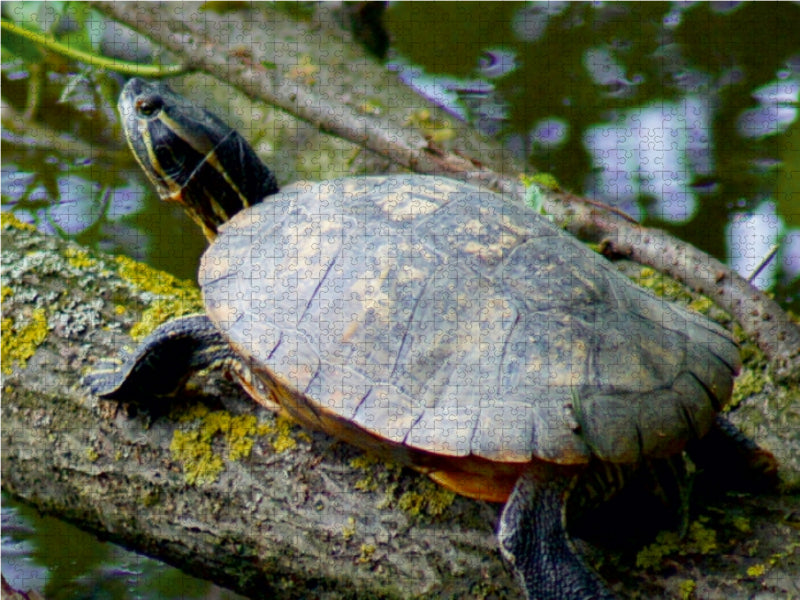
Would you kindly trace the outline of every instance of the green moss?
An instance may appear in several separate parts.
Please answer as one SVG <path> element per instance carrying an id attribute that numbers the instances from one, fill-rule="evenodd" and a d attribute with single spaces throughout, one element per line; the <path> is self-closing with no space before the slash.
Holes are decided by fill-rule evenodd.
<path id="1" fill-rule="evenodd" d="M 766 384 L 763 370 L 758 370 L 746 368 L 738 375 L 735 381 L 731 399 L 726 408 L 730 409 L 737 406 L 743 401 L 763 391 Z"/>
<path id="2" fill-rule="evenodd" d="M 33 356 L 37 349 L 46 339 L 49 329 L 45 308 L 37 308 L 32 313 L 29 321 L 23 324 L 14 322 L 11 318 L 2 319 L 0 326 L 2 333 L 2 347 L 0 361 L 4 374 L 11 374 L 15 364 L 24 369 L 27 364 L 27 360 Z"/>
<path id="3" fill-rule="evenodd" d="M 441 515 L 453 502 L 455 498 L 455 493 L 440 486 L 428 479 L 420 479 L 416 488 L 416 490 L 406 491 L 399 497 L 398 502 L 399 507 L 413 516 L 417 516 L 421 514 L 433 517 Z"/>

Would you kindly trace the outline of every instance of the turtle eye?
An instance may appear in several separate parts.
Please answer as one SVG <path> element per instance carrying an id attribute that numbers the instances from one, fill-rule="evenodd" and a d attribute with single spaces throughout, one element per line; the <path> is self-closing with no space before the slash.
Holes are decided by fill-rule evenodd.
<path id="1" fill-rule="evenodd" d="M 163 98 L 158 95 L 147 95 L 145 96 L 141 96 L 135 100 L 135 108 L 138 115 L 145 118 L 152 118 L 160 111 L 164 104 Z"/>

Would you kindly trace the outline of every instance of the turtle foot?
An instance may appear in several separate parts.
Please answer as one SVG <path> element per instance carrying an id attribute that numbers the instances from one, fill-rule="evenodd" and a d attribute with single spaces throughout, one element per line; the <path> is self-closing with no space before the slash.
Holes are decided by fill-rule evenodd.
<path id="1" fill-rule="evenodd" d="M 233 355 L 227 343 L 205 314 L 173 319 L 159 327 L 141 343 L 135 352 L 121 359 L 107 358 L 100 361 L 95 369 L 83 378 L 82 385 L 94 395 L 105 399 L 134 401 L 140 404 L 148 404 L 148 399 L 173 395 L 182 389 L 191 374 L 201 369 L 212 366 L 218 362 L 232 359 Z"/>
<path id="2" fill-rule="evenodd" d="M 712 428 L 706 436 L 689 444 L 687 451 L 691 459 L 702 472 L 700 479 L 709 489 L 741 491 L 753 493 L 769 491 L 776 488 L 779 483 L 777 460 L 772 453 L 760 447 L 723 416 L 718 415 Z"/>
<path id="3" fill-rule="evenodd" d="M 566 499 L 574 483 L 575 476 L 561 473 L 555 468 L 546 468 L 547 472 L 543 475 L 532 469 L 525 471 L 518 481 L 502 513 L 497 535 L 502 553 L 514 570 L 528 600 L 613 600 L 617 598 L 606 586 L 599 576 L 586 564 L 576 551 L 567 534 L 565 518 Z"/>

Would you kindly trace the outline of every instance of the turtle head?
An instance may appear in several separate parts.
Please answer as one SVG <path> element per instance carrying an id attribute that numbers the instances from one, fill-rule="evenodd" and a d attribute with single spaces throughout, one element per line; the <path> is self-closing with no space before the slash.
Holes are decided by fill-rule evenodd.
<path id="1" fill-rule="evenodd" d="M 172 91 L 166 84 L 134 78 L 127 82 L 119 98 L 118 107 L 127 141 L 136 159 L 156 188 L 162 200 L 180 203 L 211 241 L 216 237 L 218 227 L 244 208 L 257 203 L 279 190 L 275 178 L 243 137 L 214 115 Z"/>

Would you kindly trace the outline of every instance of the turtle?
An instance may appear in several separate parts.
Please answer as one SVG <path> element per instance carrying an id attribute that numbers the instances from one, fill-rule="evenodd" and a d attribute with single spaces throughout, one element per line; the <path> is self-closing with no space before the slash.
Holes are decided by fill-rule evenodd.
<path id="1" fill-rule="evenodd" d="M 439 484 L 465 496 L 504 504 L 497 531 L 500 550 L 515 574 L 525 597 L 547 600 L 611 599 L 617 597 L 573 545 L 568 527 L 569 508 L 583 495 L 601 502 L 626 484 L 626 473 L 671 460 L 705 439 L 733 440 L 728 448 L 758 449 L 718 416 L 728 401 L 741 364 L 738 347 L 727 330 L 706 318 L 636 286 L 607 260 L 523 204 L 487 189 L 438 175 L 400 174 L 350 176 L 318 182 L 301 181 L 279 189 L 276 178 L 243 137 L 217 116 L 172 91 L 168 84 L 132 78 L 123 86 L 118 106 L 128 146 L 164 201 L 180 204 L 210 240 L 197 274 L 206 313 L 177 318 L 162 325 L 116 370 L 89 378 L 93 393 L 111 399 L 169 396 L 179 390 L 191 373 L 223 360 L 254 400 L 273 409 L 277 404 L 297 422 L 424 473 Z"/>

